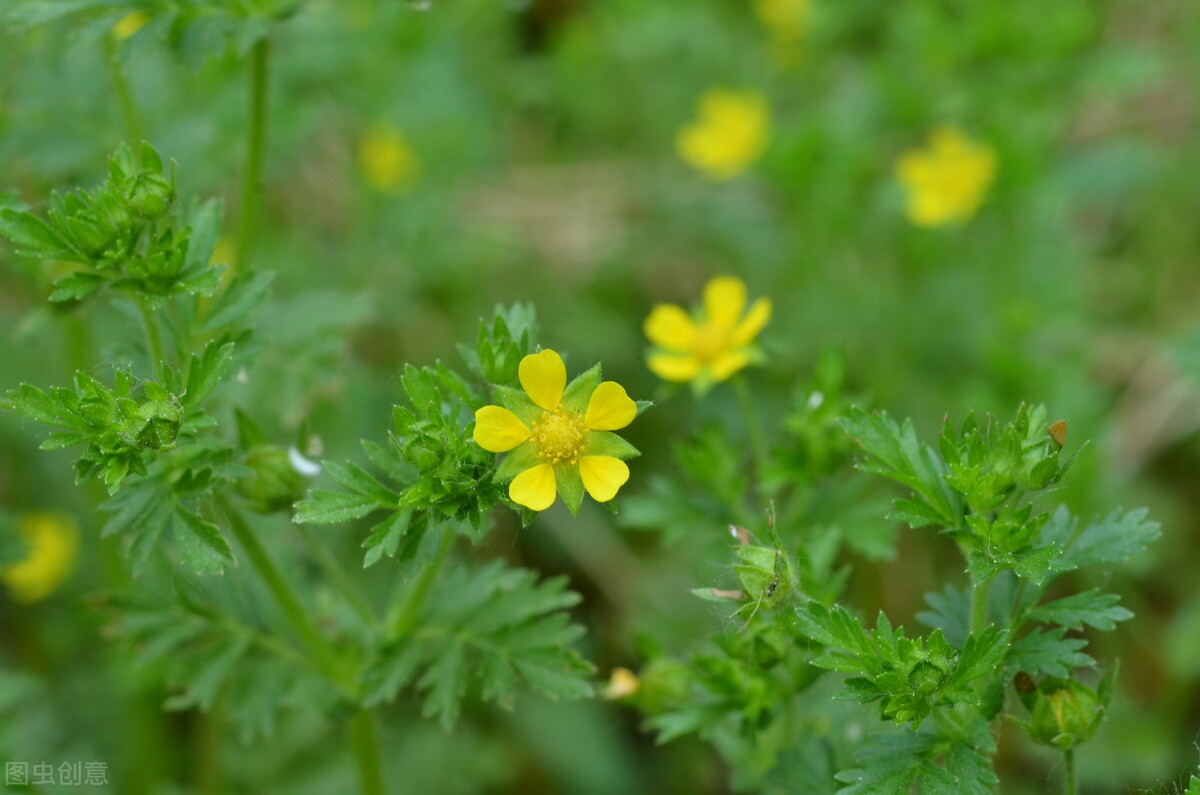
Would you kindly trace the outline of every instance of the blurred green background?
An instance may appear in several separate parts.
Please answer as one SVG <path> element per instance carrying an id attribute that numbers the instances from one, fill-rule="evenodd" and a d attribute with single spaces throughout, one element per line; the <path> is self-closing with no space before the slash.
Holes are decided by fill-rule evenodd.
<path id="1" fill-rule="evenodd" d="M 905 0 L 819 0 L 791 5 L 802 22 L 785 31 L 753 4 L 732 0 L 436 0 L 421 2 L 309 2 L 272 27 L 264 219 L 258 263 L 278 274 L 258 323 L 268 347 L 238 400 L 263 407 L 285 437 L 306 422 L 330 458 L 358 457 L 357 439 L 383 436 L 403 363 L 450 359 L 496 302 L 533 301 L 539 312 L 542 344 L 567 353 L 572 372 L 597 360 L 634 395 L 663 401 L 627 433 L 643 452 L 622 495 L 636 501 L 651 473 L 674 474 L 671 440 L 736 412 L 733 394 L 719 388 L 703 401 L 664 392 L 646 368 L 642 320 L 656 302 L 693 303 L 709 276 L 734 273 L 775 303 L 774 317 L 761 339 L 768 361 L 748 375 L 779 447 L 791 445 L 781 421 L 831 351 L 844 356 L 847 394 L 913 420 L 925 436 L 971 409 L 1010 416 L 1019 402 L 1046 403 L 1052 417 L 1069 419 L 1072 441 L 1090 439 L 1060 497 L 1084 517 L 1121 505 L 1149 505 L 1165 534 L 1130 574 L 1109 585 L 1138 616 L 1101 641 L 1096 657 L 1121 659 L 1119 694 L 1107 725 L 1079 754 L 1085 792 L 1166 791 L 1196 764 L 1200 725 L 1200 593 L 1194 568 L 1200 548 L 1200 178 L 1200 6 L 1186 0 Z M 57 509 L 73 514 L 83 537 L 76 572 L 52 598 L 24 606 L 0 594 L 0 746 L 18 760 L 108 760 L 109 792 L 336 792 L 350 779 L 349 761 L 327 742 L 327 717 L 300 704 L 272 741 L 244 744 L 217 716 L 161 712 L 161 678 L 106 642 L 87 596 L 123 578 L 119 549 L 98 540 L 91 493 L 74 488 L 64 454 L 38 452 L 35 429 L 0 415 L 0 505 L 13 514 Z M 657 748 L 630 711 L 608 702 L 550 703 L 528 696 L 510 713 L 479 706 L 448 736 L 402 701 L 385 712 L 385 765 L 402 792 L 727 792 L 729 776 L 707 746 L 693 737 Z M 482 552 L 569 577 L 585 598 L 576 615 L 589 629 L 584 652 L 601 670 L 639 666 L 638 636 L 682 651 L 720 622 L 687 588 L 716 583 L 728 562 L 718 520 L 708 536 L 631 526 L 592 505 L 574 522 L 559 505 L 523 531 L 506 515 Z M 0 185 L 37 204 L 52 190 L 100 182 L 106 154 L 129 135 L 106 65 L 111 26 L 134 6 L 116 2 L 89 17 L 0 33 Z M 170 48 L 152 22 L 119 45 L 145 138 L 180 164 L 181 194 L 225 197 L 227 229 L 233 231 L 245 144 L 247 89 L 245 48 L 192 41 Z M 73 369 L 116 358 L 133 334 L 130 319 L 98 304 L 60 312 L 45 302 L 52 273 L 0 246 L 0 369 L 3 385 L 65 383 Z M 972 219 L 942 228 L 916 228 L 906 218 L 895 160 L 948 123 L 995 151 L 997 176 Z M 721 87 L 762 92 L 770 111 L 766 152 L 739 177 L 718 182 L 687 166 L 675 146 L 704 92 Z M 924 591 L 961 576 L 961 564 L 934 535 L 902 531 L 895 554 L 855 555 L 847 598 L 910 625 Z M 1015 731 L 1004 734 L 997 763 L 1005 792 L 1045 792 L 1057 758 L 1023 746 Z M 352 561 L 364 529 L 347 525 L 322 531 Z M 363 575 L 382 589 L 390 573 L 382 565 Z"/>

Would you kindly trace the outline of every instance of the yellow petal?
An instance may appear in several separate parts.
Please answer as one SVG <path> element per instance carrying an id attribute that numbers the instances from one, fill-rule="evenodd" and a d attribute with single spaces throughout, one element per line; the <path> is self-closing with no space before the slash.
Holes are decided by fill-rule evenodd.
<path id="1" fill-rule="evenodd" d="M 710 365 L 710 372 L 714 381 L 723 381 L 742 369 L 747 365 L 749 358 L 744 350 L 736 350 L 721 355 Z"/>
<path id="2" fill-rule="evenodd" d="M 696 327 L 691 317 L 679 306 L 667 304 L 657 304 L 645 320 L 644 329 L 647 338 L 655 345 L 666 350 L 683 352 L 689 350 L 695 341 Z"/>
<path id="3" fill-rule="evenodd" d="M 629 478 L 629 467 L 621 460 L 611 456 L 584 456 L 579 459 L 580 472 L 583 484 L 588 493 L 598 502 L 606 502 L 612 499 Z"/>
<path id="4" fill-rule="evenodd" d="M 512 450 L 530 437 L 531 431 L 517 416 L 507 409 L 498 406 L 491 405 L 480 408 L 475 414 L 474 440 L 487 451 L 498 453 Z"/>
<path id="5" fill-rule="evenodd" d="M 517 475 L 510 484 L 509 495 L 514 502 L 535 511 L 544 511 L 552 505 L 556 496 L 555 474 L 553 466 L 547 463 L 543 463 L 526 470 Z"/>
<path id="6" fill-rule="evenodd" d="M 733 334 L 733 345 L 742 346 L 749 344 L 758 334 L 770 319 L 772 310 L 772 304 L 769 298 L 760 298 L 754 302 L 746 316 L 738 325 Z"/>
<path id="7" fill-rule="evenodd" d="M 705 287 L 703 299 L 705 308 L 709 321 L 728 327 L 734 326 L 744 311 L 746 302 L 746 288 L 744 283 L 736 277 L 721 276 L 711 279 Z"/>
<path id="8" fill-rule="evenodd" d="M 661 379 L 668 381 L 683 382 L 692 380 L 699 374 L 702 366 L 700 360 L 693 356 L 688 355 L 652 354 L 647 359 L 647 364 L 650 370 Z"/>
<path id="9" fill-rule="evenodd" d="M 564 363 L 558 353 L 549 348 L 538 353 L 529 355 L 523 358 L 519 365 L 519 379 L 522 386 L 534 403 L 544 410 L 553 410 L 559 405 L 566 385 L 566 371 Z"/>
<path id="10" fill-rule="evenodd" d="M 27 514 L 20 519 L 20 530 L 30 544 L 29 551 L 25 559 L 6 567 L 0 567 L 0 581 L 8 587 L 16 601 L 27 603 L 36 602 L 49 596 L 69 576 L 74 564 L 78 547 L 78 535 L 73 523 L 64 517 L 52 514 Z"/>
<path id="11" fill-rule="evenodd" d="M 612 381 L 607 381 L 600 384 L 592 393 L 586 411 L 584 420 L 586 427 L 592 430 L 612 431 L 621 429 L 630 424 L 637 415 L 637 406 L 620 384 Z"/>

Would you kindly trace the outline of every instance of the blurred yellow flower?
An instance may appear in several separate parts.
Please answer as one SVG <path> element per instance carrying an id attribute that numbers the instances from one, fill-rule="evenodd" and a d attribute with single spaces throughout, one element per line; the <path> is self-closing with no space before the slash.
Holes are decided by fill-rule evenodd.
<path id="1" fill-rule="evenodd" d="M 761 22 L 775 37 L 793 41 L 802 38 L 808 32 L 811 7 L 811 0 L 753 0 L 754 12 Z"/>
<path id="2" fill-rule="evenodd" d="M 635 694 L 640 686 L 640 681 L 636 674 L 624 667 L 617 667 L 612 670 L 609 682 L 604 692 L 604 698 L 608 700 L 616 700 L 626 698 Z"/>
<path id="3" fill-rule="evenodd" d="M 67 517 L 56 514 L 38 514 L 23 515 L 19 521 L 19 529 L 29 544 L 29 552 L 25 559 L 17 563 L 0 568 L 0 581 L 7 586 L 15 600 L 27 603 L 36 602 L 48 596 L 66 579 L 72 568 L 77 554 L 78 536 L 73 522 Z"/>
<path id="4" fill-rule="evenodd" d="M 136 34 L 150 19 L 150 15 L 144 11 L 136 11 L 128 13 L 114 24 L 111 30 L 111 34 L 115 40 L 119 42 L 124 41 Z"/>
<path id="5" fill-rule="evenodd" d="M 363 179 L 375 190 L 391 193 L 402 193 L 412 188 L 419 179 L 421 167 L 420 161 L 404 135 L 394 125 L 379 123 L 369 127 L 360 140 L 358 147 L 358 162 Z"/>
<path id="6" fill-rule="evenodd" d="M 600 368 L 595 366 L 567 385 L 565 365 L 557 352 L 548 349 L 524 357 L 517 368 L 523 391 L 502 387 L 496 388 L 505 406 L 488 405 L 475 412 L 474 440 L 488 452 L 509 453 L 496 474 L 502 480 L 510 479 L 509 496 L 516 503 L 539 512 L 550 507 L 559 493 L 572 513 L 578 512 L 585 491 L 598 502 L 609 502 L 629 478 L 629 469 L 623 460 L 637 455 L 636 449 L 612 432 L 628 426 L 638 414 L 638 406 L 618 383 L 611 381 L 600 382 Z"/>
<path id="7" fill-rule="evenodd" d="M 679 154 L 685 162 L 714 180 L 727 180 L 742 173 L 763 154 L 766 148 L 769 123 L 769 108 L 763 93 L 754 90 L 736 91 L 725 89 L 711 89 L 702 96 L 698 105 L 698 117 L 679 131 L 676 142 Z"/>
<path id="8" fill-rule="evenodd" d="M 995 177 L 996 159 L 994 151 L 985 144 L 972 141 L 956 128 L 944 126 L 933 130 L 925 148 L 908 150 L 897 161 L 895 173 L 907 192 L 907 216 L 914 225 L 925 227 L 934 227 L 969 220 L 981 205 L 985 192 Z"/>
<path id="9" fill-rule="evenodd" d="M 646 336 L 655 347 L 647 356 L 648 368 L 664 381 L 691 382 L 698 392 L 707 391 L 713 384 L 727 379 L 762 356 L 752 342 L 770 319 L 772 308 L 770 298 L 758 298 L 746 312 L 747 293 L 745 284 L 737 277 L 719 276 L 710 280 L 704 288 L 702 309 L 694 317 L 677 305 L 657 304 L 645 320 L 644 329 Z"/>

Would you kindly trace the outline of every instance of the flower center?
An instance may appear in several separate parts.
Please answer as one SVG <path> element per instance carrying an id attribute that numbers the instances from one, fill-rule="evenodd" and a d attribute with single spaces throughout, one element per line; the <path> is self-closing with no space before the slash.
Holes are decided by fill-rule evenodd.
<path id="1" fill-rule="evenodd" d="M 720 324 L 711 322 L 707 322 L 699 326 L 694 344 L 694 355 L 703 362 L 708 363 L 713 362 L 732 347 L 731 330 Z"/>
<path id="2" fill-rule="evenodd" d="M 576 415 L 567 413 L 561 405 L 554 410 L 546 412 L 531 424 L 532 439 L 538 455 L 544 460 L 553 464 L 568 462 L 574 463 L 582 452 L 587 431 L 582 419 Z"/>

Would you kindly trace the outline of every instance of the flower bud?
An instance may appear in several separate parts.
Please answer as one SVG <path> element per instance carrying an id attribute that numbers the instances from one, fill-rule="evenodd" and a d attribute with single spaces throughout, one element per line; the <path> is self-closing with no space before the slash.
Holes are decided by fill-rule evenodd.
<path id="1" fill-rule="evenodd" d="M 161 217 L 169 208 L 175 199 L 175 190 L 173 184 L 162 175 L 149 172 L 141 172 L 134 177 L 126 193 L 126 199 L 130 207 L 137 216 L 149 220 Z"/>
<path id="2" fill-rule="evenodd" d="M 135 415 L 140 422 L 135 433 L 136 444 L 144 450 L 157 450 L 172 445 L 177 438 L 182 421 L 182 413 L 178 406 L 167 400 L 153 400 L 139 406 Z"/>
<path id="3" fill-rule="evenodd" d="M 263 444 L 252 448 L 247 454 L 244 462 L 253 472 L 236 482 L 236 490 L 251 502 L 255 510 L 265 513 L 288 509 L 303 496 L 307 480 L 304 474 L 296 468 L 286 448 L 271 444 Z"/>
<path id="4" fill-rule="evenodd" d="M 1104 707 L 1101 699 L 1095 690 L 1076 681 L 1053 678 L 1048 678 L 1041 682 L 1032 699 L 1032 720 L 1028 728 L 1035 742 L 1064 749 L 1069 749 L 1089 739 L 1097 729 L 1103 717 Z"/>

